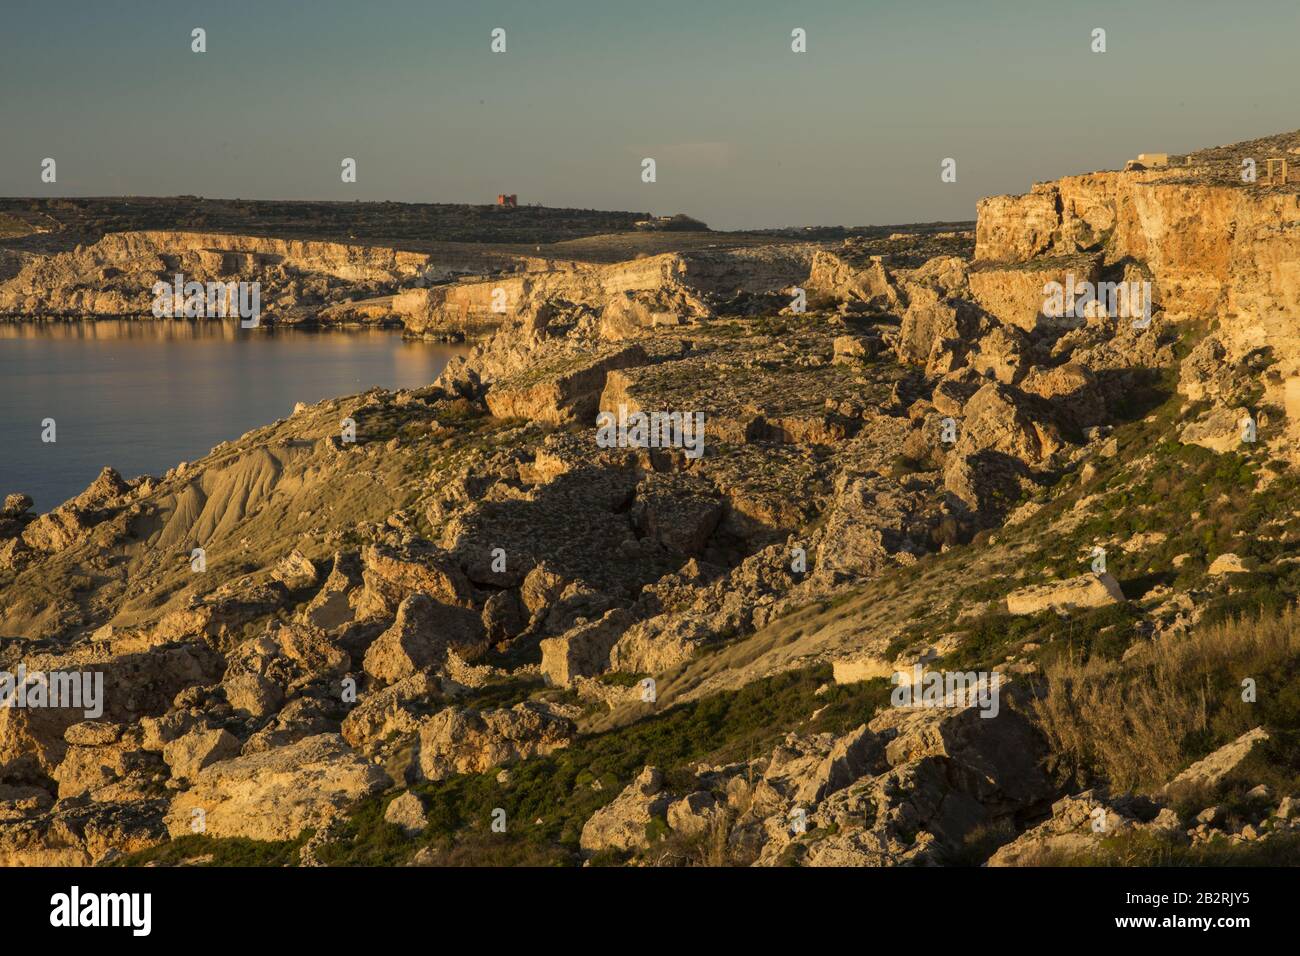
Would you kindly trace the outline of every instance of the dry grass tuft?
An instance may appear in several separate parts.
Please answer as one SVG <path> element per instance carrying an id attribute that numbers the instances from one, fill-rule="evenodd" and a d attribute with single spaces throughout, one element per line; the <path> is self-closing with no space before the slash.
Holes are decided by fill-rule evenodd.
<path id="1" fill-rule="evenodd" d="M 1033 703 L 1034 716 L 1064 768 L 1077 778 L 1104 777 L 1115 787 L 1131 791 L 1157 788 L 1203 752 L 1260 724 L 1260 712 L 1242 699 L 1242 679 L 1274 672 L 1300 655 L 1300 615 L 1291 607 L 1281 613 L 1236 619 L 1197 628 L 1185 636 L 1152 641 L 1124 661 L 1095 658 L 1082 665 L 1068 655 L 1045 667 L 1048 690 Z"/>

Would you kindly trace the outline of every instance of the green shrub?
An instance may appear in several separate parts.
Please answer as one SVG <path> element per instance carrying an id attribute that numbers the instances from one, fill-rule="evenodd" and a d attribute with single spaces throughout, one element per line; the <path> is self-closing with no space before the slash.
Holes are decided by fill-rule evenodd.
<path id="1" fill-rule="evenodd" d="M 110 865 L 119 866 L 142 866 L 148 864 L 175 866 L 197 858 L 211 858 L 191 865 L 226 867 L 280 867 L 297 865 L 299 848 L 310 838 L 312 831 L 308 830 L 292 841 L 261 841 L 242 838 L 218 838 L 207 835 L 185 835 L 153 847 L 123 856 Z"/>
<path id="2" fill-rule="evenodd" d="M 1180 866 L 1300 866 L 1300 833 L 1277 834 L 1264 841 L 1235 843 L 1222 836 L 1194 846 L 1181 842 L 1177 838 L 1148 831 L 1133 830 L 1102 839 L 1096 848 L 1088 851 L 1047 853 L 1033 861 L 1034 865 L 1045 866 L 1161 867 Z"/>
<path id="3" fill-rule="evenodd" d="M 819 697 L 815 691 L 830 681 L 829 665 L 780 674 L 744 687 L 671 708 L 662 713 L 623 728 L 578 739 L 571 747 L 512 766 L 508 783 L 498 783 L 495 771 L 418 784 L 413 788 L 426 802 L 428 824 L 423 834 L 411 840 L 381 818 L 385 798 L 368 799 L 353 810 L 338 829 L 342 838 L 316 851 L 322 861 L 332 865 L 388 865 L 405 861 L 421 846 L 429 846 L 446 860 L 468 864 L 484 862 L 456 848 L 475 843 L 489 828 L 494 808 L 505 809 L 508 831 L 517 837 L 522 829 L 537 858 L 579 863 L 578 842 L 583 824 L 597 810 L 609 802 L 647 765 L 658 766 L 675 787 L 693 785 L 687 766 L 699 762 L 722 763 L 748 759 L 767 752 L 790 730 L 843 733 L 866 722 L 889 701 L 889 682 L 880 679 L 849 685 L 830 685 Z"/>

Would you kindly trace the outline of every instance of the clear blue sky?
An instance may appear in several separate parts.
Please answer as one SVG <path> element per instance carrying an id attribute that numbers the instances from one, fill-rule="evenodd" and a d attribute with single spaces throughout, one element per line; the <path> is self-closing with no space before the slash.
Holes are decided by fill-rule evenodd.
<path id="1" fill-rule="evenodd" d="M 227 197 L 489 202 L 502 190 L 548 205 L 691 213 L 720 228 L 814 224 L 860 224 L 972 218 L 979 196 L 1026 190 L 1034 180 L 1118 165 L 1140 151 L 1181 151 L 1296 128 L 1300 5 L 1290 0 L 1071 0 L 820 0 L 523 0 L 519 1 L 164 0 L 0 0 L 0 195 L 194 194 Z M 958 183 L 941 184 L 938 164 L 947 156 L 958 160 Z M 58 184 L 40 183 L 40 160 L 57 159 Z M 208 53 L 190 52 L 190 30 L 207 28 Z M 657 158 L 658 182 L 640 182 L 640 159 Z M 357 184 L 340 182 L 341 158 L 358 160 Z M 507 30 L 507 53 L 488 51 L 493 27 Z M 791 53 L 790 30 L 807 30 L 808 53 Z M 1092 28 L 1107 29 L 1107 53 L 1089 51 Z"/>

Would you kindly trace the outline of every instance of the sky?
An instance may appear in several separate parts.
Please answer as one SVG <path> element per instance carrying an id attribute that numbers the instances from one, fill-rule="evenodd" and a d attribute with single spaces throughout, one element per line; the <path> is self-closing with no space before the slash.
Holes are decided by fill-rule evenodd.
<path id="1" fill-rule="evenodd" d="M 1299 5 L 1292 0 L 905 0 L 640 0 L 422 0 L 164 0 L 0 0 L 0 196 L 191 195 L 230 198 L 492 202 L 498 192 L 517 193 L 520 203 L 693 215 L 721 229 L 814 225 L 860 225 L 972 219 L 980 196 L 1025 192 L 1034 181 L 1121 165 L 1139 152 L 1180 152 L 1297 128 Z M 191 52 L 191 30 L 206 29 L 207 53 Z M 356 159 L 356 183 L 341 182 L 342 159 Z M 45 157 L 57 162 L 57 183 L 40 181 Z M 941 163 L 956 159 L 956 182 L 941 182 Z M 806 53 L 790 50 L 795 28 L 806 30 Z M 505 30 L 506 52 L 489 49 L 494 28 Z M 645 157 L 655 158 L 656 182 L 641 181 Z M 1106 52 L 1091 51 L 1095 28 L 1106 30 Z"/>

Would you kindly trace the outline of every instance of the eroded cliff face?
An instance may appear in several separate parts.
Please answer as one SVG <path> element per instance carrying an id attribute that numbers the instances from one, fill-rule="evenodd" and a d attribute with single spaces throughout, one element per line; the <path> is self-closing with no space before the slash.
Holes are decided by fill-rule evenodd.
<path id="1" fill-rule="evenodd" d="M 346 322 L 402 324 L 413 335 L 458 335 L 489 331 L 510 317 L 528 314 L 551 303 L 566 303 L 601 310 L 615 301 L 647 315 L 703 316 L 711 310 L 704 300 L 758 294 L 800 281 L 807 274 L 813 246 L 802 243 L 747 248 L 659 254 L 607 264 L 461 248 L 430 254 L 383 247 L 209 233 L 152 231 L 111 234 L 94 244 L 50 256 L 9 257 L 0 276 L 0 315 L 19 317 L 149 316 L 153 311 L 155 282 L 173 283 L 179 274 L 185 282 L 259 282 L 263 316 L 268 323 Z"/>
<path id="2" fill-rule="evenodd" d="M 1206 325 L 1220 354 L 1218 370 L 1250 359 L 1260 367 L 1253 387 L 1259 404 L 1287 410 L 1289 437 L 1300 434 L 1300 294 L 1300 195 L 1295 184 L 1242 182 L 1239 160 L 1249 155 L 1260 163 L 1287 144 L 1270 143 L 1266 148 L 1245 144 L 1180 159 L 1185 165 L 1088 174 L 1035 185 L 1028 195 L 991 197 L 980 202 L 972 289 L 981 275 L 980 301 L 995 312 L 1018 313 L 1017 324 L 1030 329 L 1041 321 L 1043 281 L 1063 281 L 1067 270 L 1080 282 L 1100 279 L 1150 281 L 1155 308 L 1169 320 Z M 1185 368 L 1182 389 L 1191 399 L 1243 400 L 1205 380 L 1208 368 Z M 1022 287 L 1008 302 L 1008 293 L 1018 282 Z"/>
<path id="3" fill-rule="evenodd" d="M 565 303 L 597 310 L 628 308 L 643 313 L 636 320 L 648 325 L 657 314 L 662 320 L 706 317 L 717 302 L 738 295 L 760 295 L 801 281 L 807 275 L 814 247 L 810 244 L 788 244 L 744 249 L 661 254 L 609 264 L 537 259 L 522 264 L 519 272 L 407 291 L 394 299 L 393 310 L 411 332 L 467 331 L 500 324 L 504 317 L 531 314 L 554 303 Z"/>
<path id="4" fill-rule="evenodd" d="M 1024 262 L 1041 257 L 1103 253 L 1106 265 L 1135 260 L 1148 266 L 1156 284 L 1156 298 L 1171 318 L 1217 316 L 1247 324 L 1300 308 L 1300 194 L 1251 185 L 1169 181 L 1169 172 L 1148 170 L 1089 174 L 1038 185 L 1028 195 L 991 197 L 980 202 L 975 259 L 993 262 Z"/>
<path id="5" fill-rule="evenodd" d="M 497 325 L 508 315 L 514 315 L 556 300 L 601 309 L 613 295 L 623 292 L 652 293 L 684 290 L 685 261 L 674 253 L 609 265 L 600 265 L 576 262 L 536 260 L 529 272 L 463 280 L 457 283 L 405 291 L 394 300 L 394 311 L 401 316 L 406 327 L 416 333 Z"/>

